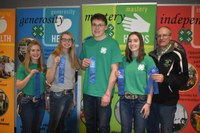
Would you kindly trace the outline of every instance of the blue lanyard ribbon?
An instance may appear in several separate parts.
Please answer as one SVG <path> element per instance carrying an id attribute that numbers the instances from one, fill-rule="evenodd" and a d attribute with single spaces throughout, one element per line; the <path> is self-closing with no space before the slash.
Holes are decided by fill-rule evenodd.
<path id="1" fill-rule="evenodd" d="M 64 84 L 64 80 L 65 68 L 66 60 L 65 56 L 61 56 L 60 63 L 59 64 L 58 77 L 58 83 Z"/>
<path id="2" fill-rule="evenodd" d="M 40 98 L 40 73 L 39 72 L 35 74 L 35 98 L 38 99 Z"/>
<path id="3" fill-rule="evenodd" d="M 89 67 L 90 67 L 89 78 L 89 82 L 93 84 L 96 82 L 95 71 L 96 67 L 95 58 L 93 57 L 90 58 L 91 63 Z"/>
<path id="4" fill-rule="evenodd" d="M 124 71 L 124 69 L 123 68 L 119 68 L 118 70 L 120 73 L 120 75 L 118 77 L 118 95 L 120 96 L 124 95 L 124 91 L 125 87 L 124 88 L 125 84 Z"/>
<path id="5" fill-rule="evenodd" d="M 157 68 L 156 67 L 152 67 L 148 70 L 148 74 L 149 78 L 148 78 L 146 90 L 145 89 L 146 94 L 149 94 L 151 89 L 155 90 L 154 91 L 154 94 L 159 94 L 158 87 L 158 83 L 153 80 L 152 78 L 152 74 L 158 74 L 159 72 Z"/>

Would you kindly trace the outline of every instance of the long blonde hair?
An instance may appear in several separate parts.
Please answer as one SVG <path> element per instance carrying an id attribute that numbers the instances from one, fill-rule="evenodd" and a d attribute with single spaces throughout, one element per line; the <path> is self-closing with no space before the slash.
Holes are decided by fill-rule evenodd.
<path id="1" fill-rule="evenodd" d="M 28 42 L 28 47 L 27 48 L 25 57 L 24 62 L 23 61 L 26 70 L 30 73 L 31 72 L 30 67 L 29 67 L 31 63 L 30 52 L 32 47 L 36 45 L 40 47 L 41 53 L 40 57 L 39 58 L 37 63 L 38 65 L 38 70 L 42 72 L 45 72 L 45 66 L 43 57 L 43 53 L 42 48 L 39 42 L 40 41 L 34 40 L 30 40 L 29 44 Z"/>
<path id="2" fill-rule="evenodd" d="M 59 43 L 55 49 L 52 53 L 53 56 L 54 54 L 54 57 L 61 56 L 59 55 L 63 54 L 62 48 L 63 46 L 61 44 L 61 38 L 64 37 L 62 36 L 66 34 L 70 36 L 73 41 L 72 42 L 72 46 L 70 47 L 68 52 L 69 52 L 70 59 L 72 63 L 71 62 L 71 67 L 76 70 L 77 69 L 79 68 L 78 60 L 76 56 L 76 51 L 74 38 L 72 34 L 70 32 L 66 31 L 64 32 L 60 35 L 60 38 Z"/>

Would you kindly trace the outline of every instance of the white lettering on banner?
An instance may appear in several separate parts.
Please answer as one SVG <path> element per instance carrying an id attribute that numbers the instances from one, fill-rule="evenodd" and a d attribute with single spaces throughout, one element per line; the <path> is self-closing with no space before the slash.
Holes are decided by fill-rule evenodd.
<path id="1" fill-rule="evenodd" d="M 77 10 L 70 9 L 68 10 L 53 10 L 51 11 L 51 15 L 56 15 L 54 14 L 60 15 L 58 14 L 66 15 L 64 14 L 70 15 L 68 14 L 74 15 L 76 11 Z"/>
<path id="2" fill-rule="evenodd" d="M 148 44 L 150 39 L 150 36 L 148 34 L 144 35 L 142 33 L 143 40 L 145 44 Z M 128 35 L 124 35 L 123 38 L 123 43 L 126 43 L 128 38 Z"/>
<path id="3" fill-rule="evenodd" d="M 60 38 L 60 35 L 52 35 L 52 43 L 58 43 Z"/>
<path id="4" fill-rule="evenodd" d="M 128 7 L 126 8 L 126 12 L 136 12 L 134 13 L 142 12 L 147 13 L 148 8 L 144 7 L 137 6 L 135 7 Z"/>
<path id="5" fill-rule="evenodd" d="M 10 42 L 11 42 L 12 38 L 11 35 L 0 35 L 0 43 L 2 43 L 5 42 L 3 43 Z"/>

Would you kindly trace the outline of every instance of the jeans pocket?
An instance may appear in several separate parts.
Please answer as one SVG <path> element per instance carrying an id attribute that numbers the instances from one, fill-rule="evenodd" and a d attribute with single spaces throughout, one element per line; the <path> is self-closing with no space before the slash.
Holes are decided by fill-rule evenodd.
<path id="1" fill-rule="evenodd" d="M 147 101 L 147 96 L 139 96 L 138 99 L 139 102 L 142 103 L 146 103 Z"/>
<path id="2" fill-rule="evenodd" d="M 32 98 L 22 96 L 20 100 L 20 104 L 22 105 L 26 104 L 33 99 L 30 99 Z"/>
<path id="3" fill-rule="evenodd" d="M 29 98 L 31 97 L 19 96 L 17 99 L 17 114 L 20 115 L 23 107 L 25 105 L 31 101 L 33 100 Z"/>

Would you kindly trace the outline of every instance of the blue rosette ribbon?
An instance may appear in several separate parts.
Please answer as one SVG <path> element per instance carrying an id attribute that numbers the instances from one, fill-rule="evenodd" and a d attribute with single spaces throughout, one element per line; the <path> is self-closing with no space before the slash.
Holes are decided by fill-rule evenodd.
<path id="1" fill-rule="evenodd" d="M 90 69 L 89 78 L 89 82 L 93 84 L 96 82 L 95 70 L 96 68 L 95 58 L 93 57 L 90 58 L 91 63 L 89 67 Z"/>
<path id="2" fill-rule="evenodd" d="M 155 90 L 154 91 L 154 94 L 159 94 L 158 87 L 158 83 L 153 80 L 152 78 L 152 74 L 158 74 L 159 72 L 157 68 L 155 67 L 151 67 L 148 71 L 148 75 L 149 77 L 147 82 L 147 86 L 145 92 L 146 94 L 150 94 L 151 89 Z"/>
<path id="3" fill-rule="evenodd" d="M 125 82 L 124 69 L 123 68 L 119 68 L 118 70 L 120 73 L 120 75 L 118 77 L 118 95 L 120 96 L 124 95 L 125 91 L 124 93 L 125 88 L 124 85 L 125 87 Z"/>
<path id="4" fill-rule="evenodd" d="M 38 99 L 40 98 L 40 73 L 39 72 L 35 74 L 35 98 Z"/>
<path id="5" fill-rule="evenodd" d="M 59 66 L 58 70 L 59 68 L 58 73 L 58 83 L 64 84 L 64 80 L 65 68 L 66 60 L 65 56 L 61 56 L 59 65 L 58 68 Z"/>

